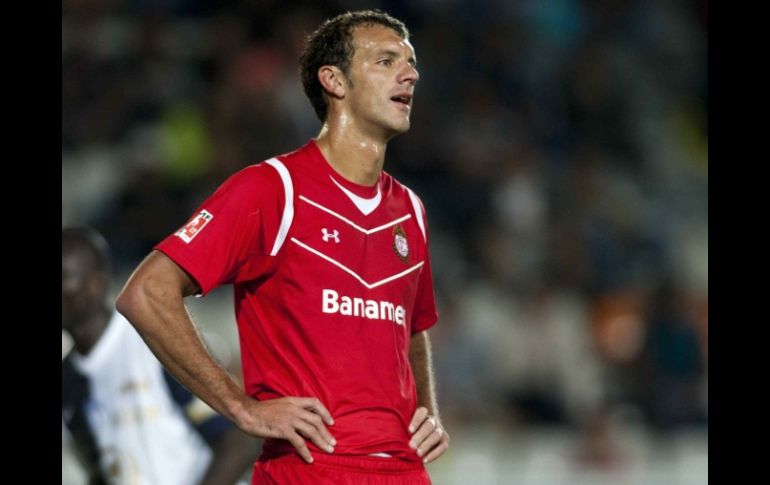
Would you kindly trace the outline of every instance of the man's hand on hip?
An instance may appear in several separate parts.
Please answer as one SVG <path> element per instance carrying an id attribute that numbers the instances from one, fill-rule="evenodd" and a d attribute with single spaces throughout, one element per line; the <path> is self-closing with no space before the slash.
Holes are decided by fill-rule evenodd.
<path id="1" fill-rule="evenodd" d="M 305 438 L 329 453 L 333 452 L 336 441 L 326 428 L 325 424 L 333 425 L 333 420 L 329 412 L 317 398 L 305 397 L 285 397 L 270 400 L 258 401 L 250 398 L 245 401 L 245 411 L 237 424 L 245 432 L 256 437 L 285 439 L 291 443 L 306 462 L 312 463 L 313 459 L 305 442 Z"/>
<path id="2" fill-rule="evenodd" d="M 423 457 L 423 463 L 430 463 L 440 456 L 448 449 L 450 438 L 448 433 L 443 428 L 437 417 L 430 415 L 428 409 L 424 407 L 418 407 L 415 412 L 409 426 L 409 430 L 413 435 L 409 444 L 412 449 L 416 449 L 418 456 Z"/>

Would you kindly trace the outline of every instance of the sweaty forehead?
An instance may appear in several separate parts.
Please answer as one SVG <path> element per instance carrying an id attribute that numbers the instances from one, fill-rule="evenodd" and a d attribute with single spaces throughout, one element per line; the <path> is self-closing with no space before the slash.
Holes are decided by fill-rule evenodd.
<path id="1" fill-rule="evenodd" d="M 362 25 L 354 28 L 353 33 L 353 42 L 356 54 L 360 53 L 363 54 L 372 53 L 379 50 L 388 50 L 395 51 L 414 58 L 415 54 L 414 49 L 409 40 L 401 38 L 397 32 L 387 27 L 380 25 Z"/>

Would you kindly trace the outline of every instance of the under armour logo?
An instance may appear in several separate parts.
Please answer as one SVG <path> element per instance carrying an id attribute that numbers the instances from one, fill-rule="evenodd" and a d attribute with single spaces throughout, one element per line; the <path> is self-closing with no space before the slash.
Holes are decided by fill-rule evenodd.
<path id="1" fill-rule="evenodd" d="M 334 229 L 333 233 L 329 233 L 327 229 L 326 228 L 322 228 L 322 237 L 324 242 L 328 242 L 330 238 L 334 239 L 335 243 L 340 243 L 339 234 L 338 230 Z"/>

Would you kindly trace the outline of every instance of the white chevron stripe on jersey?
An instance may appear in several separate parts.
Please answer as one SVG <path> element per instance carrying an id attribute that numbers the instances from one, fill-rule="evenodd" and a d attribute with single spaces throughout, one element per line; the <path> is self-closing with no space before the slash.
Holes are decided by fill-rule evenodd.
<path id="1" fill-rule="evenodd" d="M 348 224 L 359 231 L 367 235 L 374 233 L 387 228 L 411 218 L 411 214 L 408 214 L 385 224 L 368 230 L 363 228 L 341 215 L 317 203 L 300 194 L 299 199 L 335 217 Z"/>
<path id="2" fill-rule="evenodd" d="M 332 258 L 313 248 L 301 242 L 295 238 L 291 238 L 291 241 L 310 252 L 318 256 L 346 272 L 355 278 L 368 289 L 372 289 L 395 280 L 408 274 L 423 266 L 424 261 L 421 262 L 399 273 L 373 283 L 369 283 L 355 272 Z"/>

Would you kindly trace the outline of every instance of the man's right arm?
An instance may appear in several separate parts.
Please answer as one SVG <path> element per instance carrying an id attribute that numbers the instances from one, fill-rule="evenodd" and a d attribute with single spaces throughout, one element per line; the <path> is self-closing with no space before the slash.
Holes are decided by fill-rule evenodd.
<path id="1" fill-rule="evenodd" d="M 186 387 L 222 415 L 228 418 L 246 433 L 257 437 L 285 439 L 292 443 L 306 461 L 313 462 L 303 438 L 309 439 L 320 448 L 331 452 L 336 443 L 324 425 L 333 423 L 331 416 L 318 399 L 306 397 L 289 397 L 260 402 L 246 395 L 239 386 L 211 356 L 206 349 L 184 305 L 184 298 L 199 291 L 197 283 L 169 257 L 158 251 L 153 251 L 132 274 L 116 301 L 116 309 L 129 320 L 161 363 Z"/>

